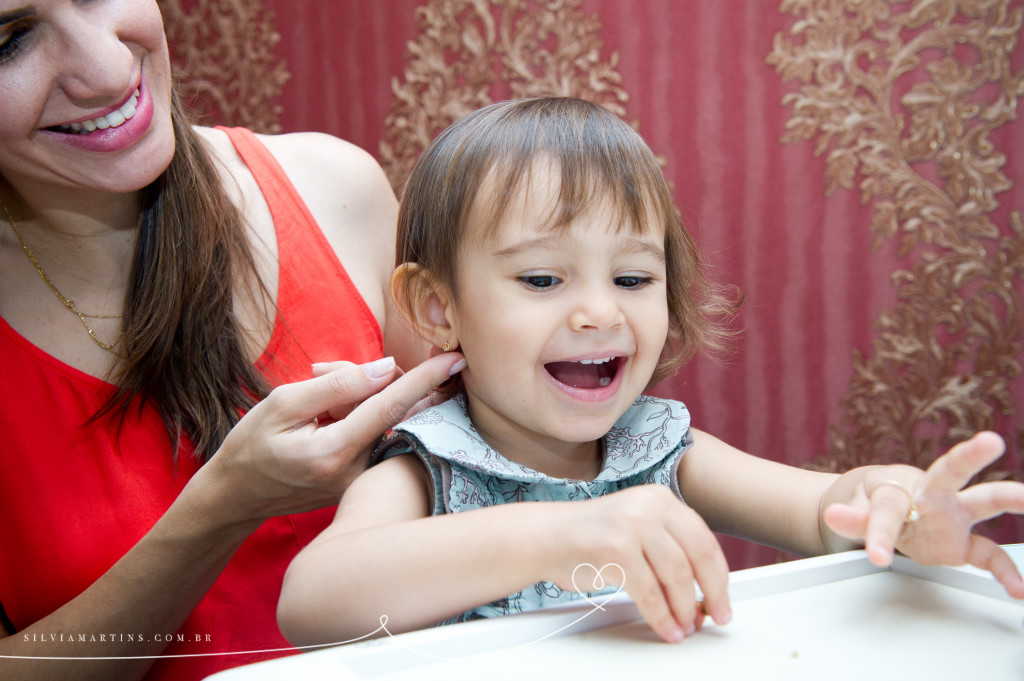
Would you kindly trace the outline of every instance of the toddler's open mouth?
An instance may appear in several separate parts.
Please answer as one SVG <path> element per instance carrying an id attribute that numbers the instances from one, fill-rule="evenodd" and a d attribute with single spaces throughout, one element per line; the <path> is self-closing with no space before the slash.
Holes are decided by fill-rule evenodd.
<path id="1" fill-rule="evenodd" d="M 545 368 L 556 381 L 578 389 L 598 389 L 610 385 L 621 368 L 625 363 L 625 357 L 609 357 L 599 359 L 576 361 L 553 362 L 545 364 Z"/>

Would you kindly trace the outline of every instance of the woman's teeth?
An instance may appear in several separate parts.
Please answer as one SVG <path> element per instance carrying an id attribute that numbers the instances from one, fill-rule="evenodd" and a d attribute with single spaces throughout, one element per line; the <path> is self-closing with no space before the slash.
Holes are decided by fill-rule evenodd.
<path id="1" fill-rule="evenodd" d="M 91 133 L 98 129 L 102 130 L 120 126 L 135 115 L 140 92 L 137 88 L 127 102 L 119 109 L 102 116 L 90 120 L 57 126 L 62 132 L 84 134 Z"/>
<path id="2" fill-rule="evenodd" d="M 580 360 L 580 364 L 602 364 L 610 361 L 614 358 L 610 357 L 605 358 L 588 360 Z"/>

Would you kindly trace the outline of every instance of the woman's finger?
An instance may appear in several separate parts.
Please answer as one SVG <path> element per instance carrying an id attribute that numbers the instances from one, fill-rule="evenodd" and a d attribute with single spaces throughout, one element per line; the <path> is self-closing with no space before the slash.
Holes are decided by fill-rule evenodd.
<path id="1" fill-rule="evenodd" d="M 276 413 L 287 423 L 305 424 L 320 415 L 343 406 L 357 403 L 376 393 L 393 380 L 398 369 L 392 356 L 361 365 L 339 362 L 337 367 L 320 376 L 307 380 L 280 386 L 273 391 L 268 399 L 272 401 Z"/>
<path id="2" fill-rule="evenodd" d="M 366 446 L 404 418 L 410 409 L 433 389 L 447 380 L 466 365 L 460 353 L 447 353 L 429 359 L 405 373 L 378 392 L 368 396 L 342 421 L 336 422 L 319 429 L 318 433 L 327 449 L 342 448 L 357 443 L 362 443 Z"/>
<path id="3" fill-rule="evenodd" d="M 430 392 L 427 396 L 420 400 L 410 409 L 404 418 L 408 418 L 426 409 L 436 406 L 449 399 L 449 396 L 442 392 Z"/>
<path id="4" fill-rule="evenodd" d="M 344 361 L 336 361 L 332 362 L 325 362 L 313 363 L 311 366 L 311 371 L 313 378 L 318 377 L 339 369 L 347 367 L 355 366 L 352 362 Z"/>
<path id="5" fill-rule="evenodd" d="M 337 405 L 317 417 L 319 425 L 326 425 L 332 422 L 344 419 L 352 410 L 356 406 L 356 402 Z M 354 366 L 352 363 L 344 361 L 330 362 L 316 363 L 311 366 L 313 376 L 316 377 L 322 376 L 339 369 L 343 369 Z M 399 366 L 391 378 L 395 379 L 405 374 Z M 418 410 L 414 408 L 411 413 L 415 413 Z"/>

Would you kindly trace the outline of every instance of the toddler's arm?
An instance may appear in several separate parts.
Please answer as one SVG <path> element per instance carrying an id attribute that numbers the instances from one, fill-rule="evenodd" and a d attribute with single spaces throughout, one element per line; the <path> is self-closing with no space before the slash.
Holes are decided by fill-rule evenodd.
<path id="1" fill-rule="evenodd" d="M 907 465 L 866 466 L 838 475 L 812 472 L 750 456 L 706 434 L 694 430 L 695 444 L 682 460 L 679 471 L 680 486 L 687 502 L 703 515 L 713 529 L 781 548 L 802 555 L 814 555 L 864 546 L 873 562 L 882 566 L 890 564 L 895 549 L 924 564 L 971 565 L 990 571 L 1014 597 L 1024 598 L 1024 583 L 1008 554 L 990 540 L 970 533 L 974 524 L 1003 513 L 1024 513 L 1024 484 L 1006 481 L 986 483 L 964 488 L 971 478 L 1003 453 L 1003 440 L 993 433 L 980 433 L 936 460 L 927 472 Z M 920 517 L 910 522 L 908 515 L 912 501 Z"/>
<path id="2" fill-rule="evenodd" d="M 700 620 L 693 590 L 694 578 L 700 583 L 708 612 L 721 624 L 728 620 L 727 567 L 716 539 L 700 518 L 663 487 L 643 486 L 584 502 L 524 502 L 429 518 L 429 483 L 420 462 L 409 456 L 393 458 L 368 471 L 347 489 L 333 524 L 298 555 L 286 574 L 277 616 L 284 636 L 297 645 L 343 642 L 367 635 L 380 627 L 380 617 L 387 615 L 388 631 L 396 633 L 426 626 L 503 597 L 544 579 L 571 590 L 574 569 L 585 562 L 598 568 L 613 563 L 622 568 L 626 588 L 653 629 L 666 640 L 677 640 L 695 630 Z"/>

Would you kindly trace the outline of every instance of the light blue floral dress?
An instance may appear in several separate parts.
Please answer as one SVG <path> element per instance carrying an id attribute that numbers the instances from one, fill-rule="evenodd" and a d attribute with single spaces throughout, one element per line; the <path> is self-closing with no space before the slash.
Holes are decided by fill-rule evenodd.
<path id="1" fill-rule="evenodd" d="M 601 473 L 590 482 L 551 477 L 508 459 L 490 447 L 477 432 L 469 418 L 465 396 L 459 396 L 419 413 L 394 428 L 395 436 L 385 442 L 375 455 L 374 462 L 410 452 L 419 457 L 429 472 L 433 485 L 434 515 L 460 512 L 500 504 L 527 501 L 570 501 L 594 498 L 636 485 L 655 484 L 668 486 L 681 498 L 676 471 L 682 456 L 692 443 L 688 411 L 682 403 L 642 395 L 603 438 L 605 457 Z M 554 603 L 582 599 L 582 594 L 564 590 L 549 582 L 542 582 L 495 602 L 478 607 L 448 620 L 444 624 L 538 609 Z"/>

